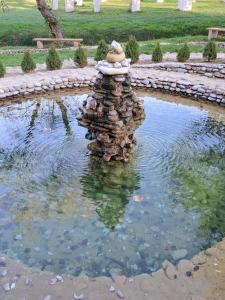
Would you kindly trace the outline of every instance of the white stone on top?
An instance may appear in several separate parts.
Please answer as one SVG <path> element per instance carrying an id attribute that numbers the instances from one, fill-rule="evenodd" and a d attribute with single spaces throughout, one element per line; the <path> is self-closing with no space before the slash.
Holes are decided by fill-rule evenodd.
<path id="1" fill-rule="evenodd" d="M 109 75 L 121 75 L 126 74 L 129 72 L 130 66 L 130 59 L 124 59 L 122 62 L 110 63 L 104 60 L 103 61 L 99 61 L 97 65 L 96 64 L 96 69 L 102 73 L 102 74 Z"/>

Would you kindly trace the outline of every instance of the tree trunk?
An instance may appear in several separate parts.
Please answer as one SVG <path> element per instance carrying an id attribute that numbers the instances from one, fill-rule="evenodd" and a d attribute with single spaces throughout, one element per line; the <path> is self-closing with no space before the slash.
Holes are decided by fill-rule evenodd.
<path id="1" fill-rule="evenodd" d="M 46 0 L 36 0 L 38 10 L 39 10 L 49 27 L 52 35 L 57 38 L 62 38 L 63 36 L 59 25 L 57 19 L 52 13 L 49 9 L 45 1 Z"/>

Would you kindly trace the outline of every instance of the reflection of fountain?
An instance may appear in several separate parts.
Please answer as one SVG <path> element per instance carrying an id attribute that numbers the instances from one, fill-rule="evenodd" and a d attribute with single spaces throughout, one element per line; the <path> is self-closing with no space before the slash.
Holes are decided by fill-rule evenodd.
<path id="1" fill-rule="evenodd" d="M 91 160 L 89 166 L 88 173 L 82 176 L 81 181 L 83 188 L 83 193 L 85 197 L 92 199 L 97 206 L 96 210 L 99 216 L 100 221 L 106 225 L 109 229 L 114 229 L 116 225 L 122 222 L 125 211 L 125 207 L 129 201 L 128 197 L 136 190 L 139 188 L 139 177 L 137 173 L 133 170 L 132 165 L 119 162 L 114 162 L 107 164 L 98 160 Z"/>
<path id="2" fill-rule="evenodd" d="M 94 91 L 83 104 L 81 111 L 82 115 L 78 120 L 80 125 L 89 129 L 86 138 L 93 141 L 88 146 L 94 156 L 102 157 L 106 161 L 115 160 L 128 161 L 136 143 L 134 132 L 138 126 L 138 122 L 144 119 L 144 110 L 142 101 L 136 96 L 131 87 L 131 80 L 129 74 L 129 61 L 125 59 L 125 55 L 119 43 L 113 42 L 110 50 L 107 56 L 107 61 L 102 61 L 98 63 L 97 68 L 99 71 L 94 87 Z"/>

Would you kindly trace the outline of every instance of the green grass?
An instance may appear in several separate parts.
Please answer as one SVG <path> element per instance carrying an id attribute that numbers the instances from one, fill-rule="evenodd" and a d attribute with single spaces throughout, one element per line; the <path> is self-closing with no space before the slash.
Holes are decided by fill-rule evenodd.
<path id="1" fill-rule="evenodd" d="M 152 41 L 140 42 L 140 47 L 141 53 L 151 54 L 154 49 L 157 42 L 166 42 L 171 44 L 161 45 L 162 53 L 171 52 L 176 52 L 180 49 L 182 44 L 186 42 L 199 42 L 203 41 L 206 42 L 207 38 L 203 36 L 197 36 L 193 37 L 189 36 L 184 36 L 186 37 L 179 38 L 163 39 L 159 39 Z M 0 61 L 2 61 L 5 66 L 19 66 L 22 60 L 23 54 L 0 54 Z M 32 53 L 32 57 L 33 57 L 36 63 L 44 63 L 46 59 L 47 52 L 42 53 Z M 72 58 L 73 60 L 74 51 L 65 48 L 65 50 L 59 51 L 60 59 Z M 189 45 L 191 52 L 203 52 L 204 45 Z M 88 50 L 88 57 L 94 57 L 96 50 Z M 10 46 L 6 47 L 1 47 L 0 50 L 5 49 L 15 49 L 15 47 Z M 225 48 L 217 48 L 218 52 L 225 52 Z"/>
<path id="2" fill-rule="evenodd" d="M 145 0 L 141 2 L 142 11 L 133 14 L 128 12 L 129 0 L 108 0 L 102 4 L 102 11 L 98 14 L 93 14 L 92 0 L 84 0 L 84 7 L 76 9 L 76 12 L 68 14 L 64 12 L 63 1 L 60 1 L 61 5 L 60 10 L 56 13 L 64 33 L 64 37 L 80 37 L 84 38 L 84 42 L 89 45 L 96 44 L 101 38 L 105 38 L 108 42 L 114 39 L 125 42 L 130 34 L 134 34 L 138 40 L 150 40 L 156 38 L 160 38 L 181 37 L 185 35 L 207 35 L 207 27 L 214 26 L 224 26 L 225 22 L 225 3 L 221 0 L 198 0 L 193 6 L 193 12 L 181 12 L 177 10 L 177 4 L 178 0 L 167 0 L 163 3 L 155 3 L 155 0 Z M 30 45 L 33 37 L 44 37 L 49 36 L 49 31 L 40 14 L 36 8 L 35 0 L 5 0 L 10 8 L 4 13 L 0 11 L 0 45 Z"/>

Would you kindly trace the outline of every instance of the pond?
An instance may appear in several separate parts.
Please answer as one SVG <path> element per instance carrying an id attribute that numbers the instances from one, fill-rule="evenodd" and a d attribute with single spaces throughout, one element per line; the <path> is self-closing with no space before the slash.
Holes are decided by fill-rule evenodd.
<path id="1" fill-rule="evenodd" d="M 87 130 L 78 126 L 76 119 L 78 108 L 87 95 L 71 93 L 70 95 L 52 95 L 41 98 L 17 101 L 0 104 L 0 252 L 29 266 L 58 273 L 65 273 L 74 275 L 109 276 L 115 273 L 128 276 L 155 271 L 161 267 L 161 263 L 166 259 L 174 263 L 183 257 L 190 258 L 202 249 L 211 245 L 221 238 L 225 232 L 225 126 L 223 122 L 225 111 L 221 109 L 221 119 L 206 108 L 165 100 L 163 95 L 139 94 L 144 99 L 146 119 L 136 132 L 137 146 L 133 160 L 129 163 L 103 163 L 89 156 L 86 147 L 88 142 L 84 137 Z"/>

